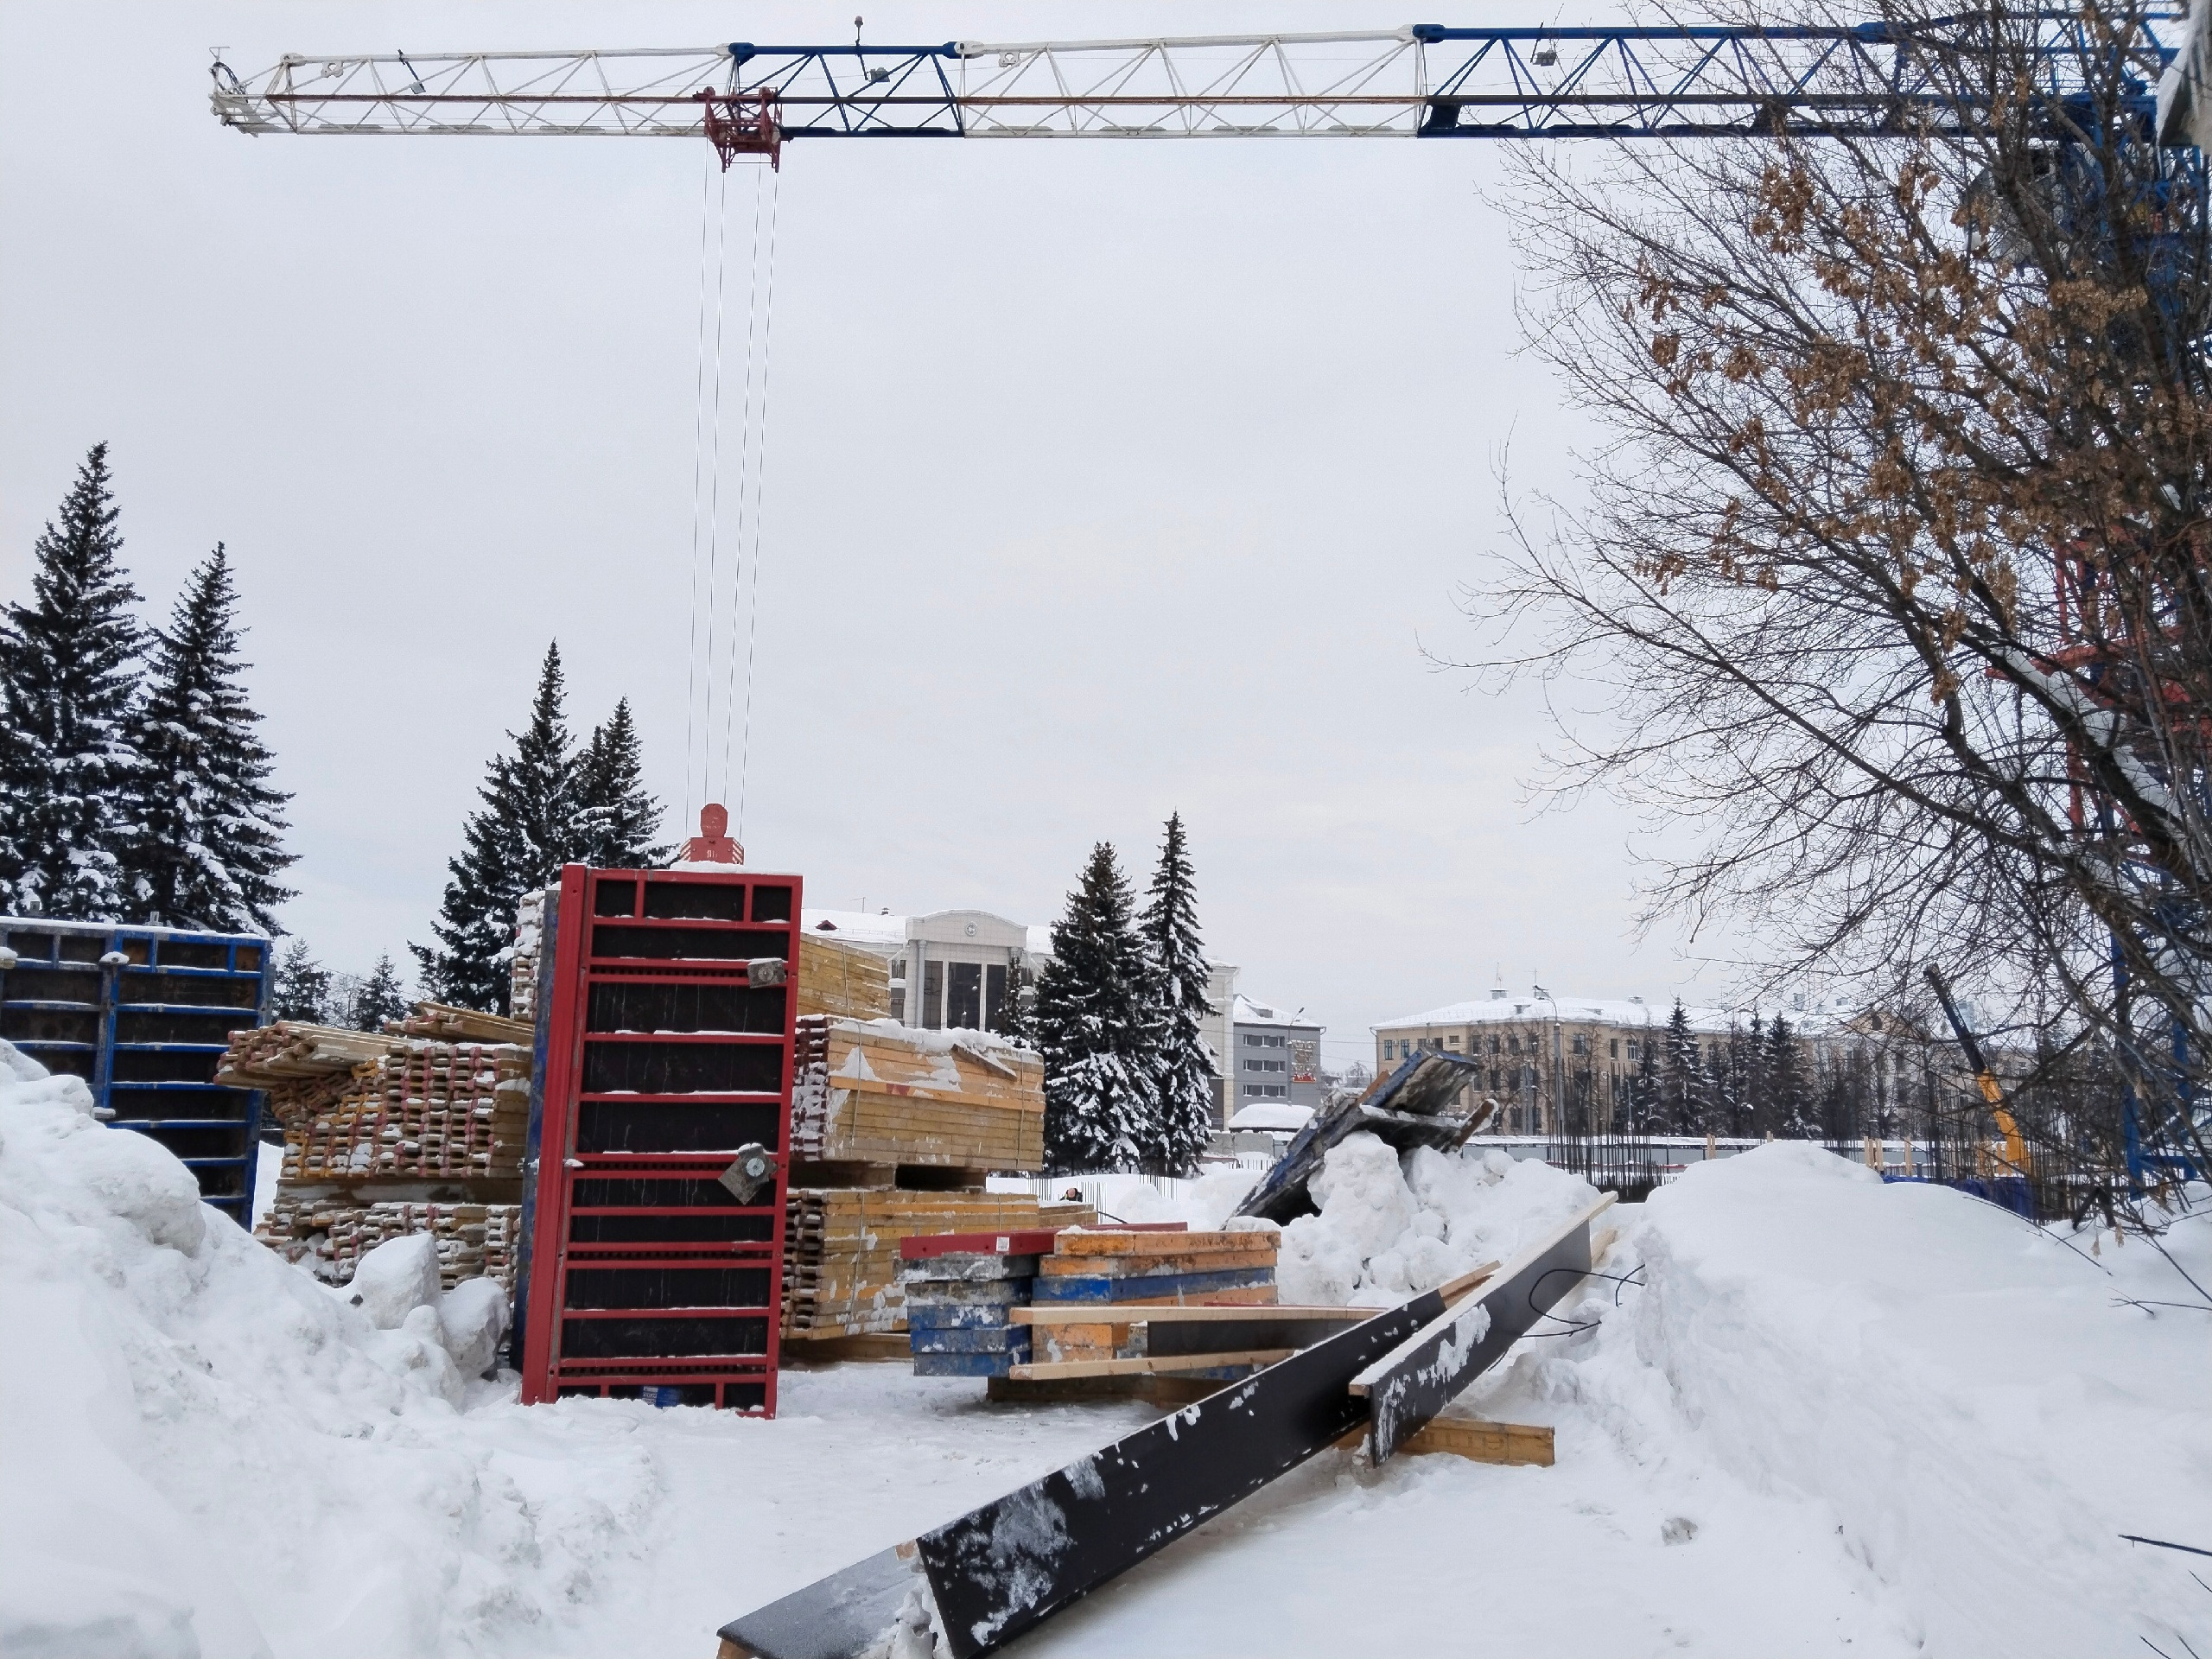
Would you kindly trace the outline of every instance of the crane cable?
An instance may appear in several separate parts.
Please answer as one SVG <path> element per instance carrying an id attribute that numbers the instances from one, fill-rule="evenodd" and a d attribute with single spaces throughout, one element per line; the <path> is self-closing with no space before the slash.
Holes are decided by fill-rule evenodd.
<path id="1" fill-rule="evenodd" d="M 715 492 L 718 495 L 724 264 L 728 219 L 726 174 L 720 175 L 720 213 L 715 211 L 717 175 L 709 152 L 708 168 L 702 173 L 700 274 L 695 395 L 695 451 L 691 521 L 690 579 L 683 824 L 694 823 L 695 802 L 703 797 L 707 781 L 703 763 L 699 767 L 700 798 L 692 793 L 694 757 L 701 752 L 699 679 L 702 507 L 708 496 L 706 472 L 709 461 L 706 442 L 709 400 L 708 305 L 710 270 L 715 295 L 711 398 L 714 412 L 715 445 L 711 462 L 715 473 Z M 709 597 L 706 611 L 709 671 L 708 696 L 711 701 L 714 621 L 711 570 L 714 531 L 708 531 Z M 720 231 L 711 241 L 709 232 Z"/>
<path id="2" fill-rule="evenodd" d="M 733 497 L 736 508 L 733 561 L 725 577 L 719 556 L 719 508 L 723 451 L 721 414 L 727 303 L 728 208 L 726 171 L 716 193 L 712 172 L 703 187 L 697 368 L 695 382 L 695 460 L 685 776 L 684 823 L 691 823 L 695 805 L 715 798 L 714 754 L 718 681 L 721 688 L 720 798 L 727 804 L 734 782 L 739 801 L 735 829 L 741 843 L 757 646 L 758 588 L 767 404 L 767 378 L 779 194 L 775 170 L 756 170 L 744 372 Z M 741 744 L 734 735 L 739 722 L 738 609 L 741 592 L 747 606 Z M 715 299 L 710 372 L 707 306 L 710 265 Z M 735 778 L 731 765 L 733 747 L 738 750 Z M 703 676 L 699 643 L 704 624 Z"/>
<path id="3" fill-rule="evenodd" d="M 753 459 L 753 493 L 749 520 L 741 522 L 741 547 L 744 547 L 742 527 L 750 524 L 749 557 L 743 560 L 747 593 L 746 658 L 742 725 L 737 782 L 737 838 L 742 842 L 746 816 L 755 665 L 761 535 L 761 503 L 764 483 L 775 259 L 779 198 L 779 170 L 769 169 L 766 177 L 769 201 L 766 265 L 756 264 L 756 285 L 760 289 L 760 423 Z M 728 762 L 728 703 L 726 699 L 724 772 L 727 786 Z M 748 426 L 750 423 L 750 334 L 748 330 Z M 733 607 L 732 668 L 734 671 L 734 615 Z M 756 189 L 760 178 L 756 169 Z M 758 244 L 756 210 L 756 256 Z"/>

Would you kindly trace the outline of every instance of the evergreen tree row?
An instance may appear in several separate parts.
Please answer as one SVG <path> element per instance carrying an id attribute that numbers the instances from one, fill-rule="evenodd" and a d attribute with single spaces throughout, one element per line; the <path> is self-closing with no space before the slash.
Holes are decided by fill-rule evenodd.
<path id="1" fill-rule="evenodd" d="M 243 692 L 237 589 L 221 543 L 193 571 L 165 628 L 143 628 L 132 612 L 140 597 L 125 572 L 105 443 L 91 449 L 58 513 L 35 541 L 30 598 L 0 608 L 0 912 L 238 931 L 275 931 L 274 911 L 293 894 L 276 879 L 295 861 L 282 847 L 283 794 L 269 786 L 274 758 L 254 731 L 260 719 Z"/>
<path id="2" fill-rule="evenodd" d="M 412 1006 L 390 955 L 381 953 L 367 977 L 329 972 L 314 957 L 307 943 L 294 935 L 280 958 L 271 995 L 270 1018 L 348 1027 L 370 1032 L 380 1031 L 385 1020 L 405 1017 Z"/>
<path id="3" fill-rule="evenodd" d="M 1748 1028 L 1734 1025 L 1713 1057 L 1704 1056 L 1684 1007 L 1677 998 L 1661 1038 L 1645 1040 L 1630 1089 L 1630 1127 L 1643 1133 L 1687 1135 L 1710 1134 L 1737 1136 L 1771 1134 L 1783 1138 L 1810 1138 L 1820 1134 L 1819 1116 L 1810 1093 L 1802 1046 L 1787 1020 L 1778 1014 L 1769 1022 L 1754 1012 Z"/>
<path id="4" fill-rule="evenodd" d="M 1170 817 L 1145 907 L 1140 913 L 1111 844 L 1097 843 L 1053 933 L 1053 955 L 1039 977 L 1033 1014 L 1016 1014 L 1046 1059 L 1046 1161 L 1054 1173 L 1136 1170 L 1180 1176 L 1193 1173 L 1212 1130 L 1214 1058 L 1202 1037 L 1208 976 L 1197 922 L 1194 880 L 1179 815 Z"/>
<path id="5" fill-rule="evenodd" d="M 640 742 L 626 698 L 580 748 L 571 736 L 565 713 L 565 683 L 556 641 L 544 658 L 529 721 L 521 734 L 509 734 L 514 749 L 491 760 L 478 795 L 482 804 L 464 821 L 462 853 L 452 860 L 432 946 L 410 944 L 431 999 L 502 1014 L 510 1010 L 509 969 L 517 906 L 524 896 L 549 884 L 567 862 L 621 868 L 665 863 L 672 849 L 656 843 L 663 808 L 644 785 Z"/>

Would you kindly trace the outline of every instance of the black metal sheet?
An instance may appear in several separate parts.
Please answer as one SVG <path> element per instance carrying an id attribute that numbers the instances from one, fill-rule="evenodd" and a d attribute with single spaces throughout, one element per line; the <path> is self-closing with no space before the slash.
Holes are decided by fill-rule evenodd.
<path id="1" fill-rule="evenodd" d="M 1402 1151 L 1424 1144 L 1447 1150 L 1464 1141 L 1481 1119 L 1483 1107 L 1465 1114 L 1455 1108 L 1460 1090 L 1480 1084 L 1481 1069 L 1472 1059 L 1454 1053 L 1424 1052 L 1404 1061 L 1365 1099 L 1323 1109 L 1293 1138 L 1281 1157 L 1238 1208 L 1237 1215 L 1287 1222 L 1314 1210 L 1307 1188 L 1330 1148 L 1353 1133 L 1365 1130 Z"/>
<path id="2" fill-rule="evenodd" d="M 1445 1313 L 1442 1295 L 1431 1291 L 1326 1339 L 916 1540 L 945 1643 L 953 1659 L 966 1659 L 999 1647 L 1330 1446 L 1363 1421 L 1367 1404 L 1349 1392 L 1351 1380 Z M 911 1584 L 896 1574 L 889 1551 L 732 1622 L 720 1634 L 759 1659 L 856 1659 L 888 1637 Z"/>
<path id="3" fill-rule="evenodd" d="M 1510 1276 L 1497 1279 L 1443 1315 L 1399 1354 L 1389 1356 L 1388 1371 L 1368 1378 L 1365 1389 L 1370 1405 L 1368 1455 L 1377 1464 L 1392 1455 L 1578 1286 L 1592 1267 L 1590 1224 L 1598 1211 L 1592 1211 L 1541 1251 L 1508 1266 Z"/>
<path id="4" fill-rule="evenodd" d="M 909 1597 L 918 1591 L 925 1606 L 929 1586 L 912 1543 L 891 1548 L 729 1623 L 717 1634 L 753 1659 L 852 1659 L 886 1642 Z"/>

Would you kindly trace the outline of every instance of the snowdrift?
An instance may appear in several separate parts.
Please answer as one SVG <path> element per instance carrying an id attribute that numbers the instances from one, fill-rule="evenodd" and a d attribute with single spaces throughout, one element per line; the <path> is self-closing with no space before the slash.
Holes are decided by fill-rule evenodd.
<path id="1" fill-rule="evenodd" d="M 2180 1556 L 2122 1542 L 2122 1531 L 2212 1547 L 2212 1314 L 2119 1304 L 2192 1299 L 2179 1276 L 2140 1241 L 2089 1260 L 1997 1210 L 1941 1189 L 1891 1185 L 1810 1147 L 1776 1146 L 1692 1171 L 1622 1221 L 1610 1272 L 1645 1265 L 1640 1287 L 1598 1282 L 1465 1403 L 1483 1414 L 1560 1425 L 1560 1466 L 1539 1471 L 1403 1457 L 1376 1471 L 1323 1458 L 1031 1639 L 1038 1654 L 1629 1651 L 1797 1652 L 2118 1655 L 2200 1650 L 2212 1604 Z M 0 1048 L 0 1650 L 13 1659 L 411 1659 L 710 1652 L 715 1624 L 1057 1467 L 1141 1421 L 1135 1406 L 1010 1412 L 984 1407 L 974 1388 L 867 1365 L 790 1377 L 789 1414 L 772 1424 L 595 1400 L 528 1409 L 471 1374 L 490 1342 L 481 1295 L 427 1300 L 420 1261 L 381 1253 L 367 1283 L 330 1291 L 197 1202 L 191 1175 L 153 1141 L 94 1122 L 84 1090 Z M 1476 1152 L 1407 1157 L 1350 1140 L 1331 1154 L 1319 1213 L 1285 1229 L 1285 1299 L 1377 1302 L 1493 1257 L 1589 1200 L 1576 1178 Z M 2200 1281 L 2212 1283 L 2212 1217 L 2179 1224 L 2166 1244 Z M 1249 1175 L 1196 1183 L 1184 1196 L 1217 1224 Z M 1481 1566 L 1476 1604 L 1434 1588 L 1464 1582 Z"/>
<path id="2" fill-rule="evenodd" d="M 334 1293 L 286 1264 L 200 1200 L 191 1173 L 152 1140 L 98 1124 L 80 1080 L 47 1077 L 3 1043 L 0 1046 L 0 1459 L 9 1497 L 0 1511 L 0 1649 L 15 1659 L 168 1659 L 278 1654 L 393 1655 L 466 1650 L 493 1629 L 508 1639 L 551 1618 L 611 1562 L 634 1553 L 657 1484 L 646 1454 L 619 1444 L 543 1445 L 518 1411 L 503 1435 L 455 1410 L 469 1382 L 454 1359 L 487 1363 L 498 1313 L 467 1286 L 439 1302 L 407 1249 L 391 1252 L 365 1286 Z M 547 1478 L 552 1457 L 587 1461 Z"/>
<path id="3" fill-rule="evenodd" d="M 2140 1310 L 2115 1299 L 2195 1300 L 2185 1282 L 2143 1242 L 2082 1254 L 1994 1206 L 1938 1186 L 1893 1183 L 1806 1143 L 1778 1143 L 1688 1172 L 1655 1195 L 1608 1268 L 1643 1259 L 1646 1288 L 1595 1287 L 1580 1317 L 1603 1321 L 1592 1333 L 1522 1359 L 1521 1388 L 1599 1418 L 1637 1462 L 1690 1461 L 1728 1471 L 1752 1492 L 1798 1497 L 1825 1512 L 1840 1549 L 1872 1571 L 1910 1643 L 1937 1655 L 2144 1653 L 2143 1637 L 2175 1656 L 2212 1626 L 2212 1599 L 2183 1571 L 2195 1559 L 2124 1542 L 2124 1532 L 2212 1547 L 2212 1313 Z M 2201 1282 L 2212 1283 L 2212 1217 L 2183 1221 L 2165 1243 Z"/>

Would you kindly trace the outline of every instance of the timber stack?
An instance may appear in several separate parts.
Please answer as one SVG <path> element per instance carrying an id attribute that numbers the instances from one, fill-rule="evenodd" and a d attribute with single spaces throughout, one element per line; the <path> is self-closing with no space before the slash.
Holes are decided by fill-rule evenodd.
<path id="1" fill-rule="evenodd" d="M 888 996 L 865 962 L 869 953 L 808 939 L 803 948 L 786 1225 L 784 1337 L 796 1357 L 806 1357 L 809 1343 L 899 1336 L 908 1329 L 900 1249 L 906 1240 L 942 1234 L 1006 1234 L 1095 1223 L 1096 1211 L 1077 1205 L 1042 1205 L 1032 1193 L 988 1192 L 988 1176 L 1042 1167 L 1044 1100 L 1041 1058 L 987 1032 L 918 1029 L 865 1014 Z"/>
<path id="2" fill-rule="evenodd" d="M 442 1277 L 448 1287 L 465 1277 L 491 1275 L 512 1292 L 530 1080 L 529 1028 L 517 1021 L 425 1001 L 377 1034 L 286 1020 L 233 1034 L 218 1077 L 234 1086 L 260 1089 L 283 1135 L 283 1161 L 274 1204 L 257 1233 L 265 1243 L 334 1283 L 348 1283 L 359 1255 L 385 1240 L 423 1232 L 436 1236 Z"/>

